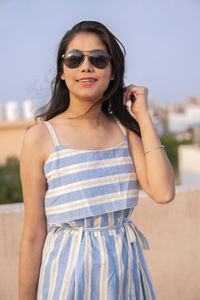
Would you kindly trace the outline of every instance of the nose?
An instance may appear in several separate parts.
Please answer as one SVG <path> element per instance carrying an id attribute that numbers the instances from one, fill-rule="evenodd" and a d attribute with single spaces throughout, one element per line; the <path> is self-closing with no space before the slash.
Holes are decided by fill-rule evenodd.
<path id="1" fill-rule="evenodd" d="M 81 71 L 84 72 L 93 72 L 93 67 L 89 60 L 89 58 L 87 54 L 86 56 L 85 54 L 84 59 L 81 65 Z"/>

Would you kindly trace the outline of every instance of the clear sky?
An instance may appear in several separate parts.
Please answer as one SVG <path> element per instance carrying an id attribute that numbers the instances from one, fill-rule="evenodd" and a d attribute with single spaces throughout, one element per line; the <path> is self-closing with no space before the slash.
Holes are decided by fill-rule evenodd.
<path id="1" fill-rule="evenodd" d="M 15 100 L 22 102 L 29 97 L 37 103 L 46 103 L 50 95 L 50 83 L 55 74 L 56 51 L 60 40 L 64 34 L 68 30 L 76 23 L 83 20 L 96 20 L 104 23 L 121 41 L 127 50 L 125 83 L 143 86 L 147 86 L 149 90 L 149 98 L 159 103 L 184 103 L 189 96 L 195 96 L 200 99 L 200 0 L 104 0 L 74 0 L 0 0 L 0 92 L 0 103 L 4 103 L 9 100 Z"/>

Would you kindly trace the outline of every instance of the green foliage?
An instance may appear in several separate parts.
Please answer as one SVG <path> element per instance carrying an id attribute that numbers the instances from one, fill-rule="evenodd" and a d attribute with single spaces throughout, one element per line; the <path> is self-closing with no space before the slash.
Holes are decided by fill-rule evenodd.
<path id="1" fill-rule="evenodd" d="M 177 173 L 178 169 L 178 149 L 179 145 L 188 144 L 192 144 L 192 140 L 187 140 L 177 141 L 175 137 L 176 136 L 174 136 L 170 134 L 167 134 L 162 137 L 161 136 L 161 141 L 164 146 L 165 144 L 165 150 L 167 154 L 176 173 Z"/>
<path id="2" fill-rule="evenodd" d="M 21 185 L 19 169 L 19 160 L 15 157 L 9 157 L 7 160 L 5 165 L 1 166 L 0 167 L 0 204 L 6 204 L 18 202 L 22 202 L 23 201 Z"/>

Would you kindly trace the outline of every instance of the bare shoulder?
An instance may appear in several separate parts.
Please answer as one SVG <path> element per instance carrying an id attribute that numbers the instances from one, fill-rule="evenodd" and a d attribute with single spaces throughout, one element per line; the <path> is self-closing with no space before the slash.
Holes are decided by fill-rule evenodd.
<path id="1" fill-rule="evenodd" d="M 50 137 L 46 126 L 44 123 L 40 123 L 34 125 L 27 129 L 24 136 L 21 154 L 21 156 L 25 155 L 29 155 L 35 158 L 37 157 L 41 162 L 45 160 L 47 154 L 46 154 L 48 150 L 47 149 L 49 144 L 51 145 L 50 141 Z"/>
<path id="2" fill-rule="evenodd" d="M 26 130 L 24 138 L 27 140 L 28 139 L 37 139 L 39 136 L 42 129 L 43 131 L 44 124 L 42 123 L 38 123 L 40 124 L 35 124 L 30 127 Z"/>
<path id="3" fill-rule="evenodd" d="M 27 129 L 24 136 L 24 144 L 34 147 L 39 146 L 41 146 L 43 142 L 43 140 L 46 136 L 47 135 L 46 128 L 45 129 L 46 125 L 43 123 L 39 123 L 41 124 L 36 124 Z"/>

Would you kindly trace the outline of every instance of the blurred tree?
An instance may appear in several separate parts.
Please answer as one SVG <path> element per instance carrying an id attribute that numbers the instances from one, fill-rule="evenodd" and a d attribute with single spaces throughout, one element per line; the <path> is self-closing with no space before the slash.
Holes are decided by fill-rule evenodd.
<path id="1" fill-rule="evenodd" d="M 6 164 L 2 166 L 0 166 L 0 204 L 6 204 L 18 202 L 22 202 L 23 201 L 21 185 L 19 169 L 19 160 L 15 157 L 11 157 L 7 158 Z"/>

